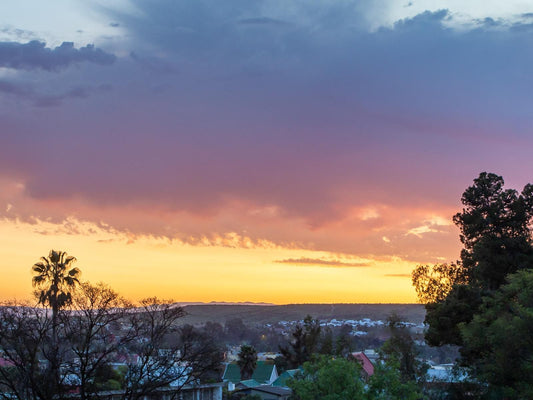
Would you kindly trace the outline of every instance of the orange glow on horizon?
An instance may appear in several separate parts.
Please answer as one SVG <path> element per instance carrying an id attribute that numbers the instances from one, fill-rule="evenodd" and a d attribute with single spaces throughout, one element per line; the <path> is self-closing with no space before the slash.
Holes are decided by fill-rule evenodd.
<path id="1" fill-rule="evenodd" d="M 132 242 L 123 236 L 89 230 L 78 234 L 59 232 L 46 235 L 45 223 L 33 225 L 4 220 L 0 224 L 0 235 L 4 238 L 0 260 L 0 271 L 9 278 L 0 282 L 0 296 L 1 300 L 30 298 L 31 294 L 31 266 L 42 256 L 46 256 L 51 248 L 66 251 L 78 259 L 76 265 L 82 270 L 82 279 L 94 282 L 104 282 L 128 298 L 135 300 L 152 296 L 184 302 L 209 302 L 214 301 L 237 302 L 262 302 L 278 304 L 302 303 L 416 303 L 416 296 L 408 275 L 416 264 L 398 259 L 383 260 L 348 258 L 345 262 L 357 265 L 364 263 L 369 266 L 295 265 L 278 260 L 319 259 L 339 259 L 339 255 L 310 250 L 275 248 L 243 248 L 212 246 L 194 246 L 162 239 L 145 237 Z"/>

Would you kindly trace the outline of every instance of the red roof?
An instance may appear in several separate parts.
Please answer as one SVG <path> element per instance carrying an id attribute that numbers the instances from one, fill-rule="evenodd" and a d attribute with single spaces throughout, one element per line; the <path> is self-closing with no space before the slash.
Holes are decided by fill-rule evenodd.
<path id="1" fill-rule="evenodd" d="M 374 367 L 372 363 L 368 357 L 363 353 L 365 352 L 355 352 L 351 354 L 355 359 L 359 361 L 363 369 L 369 378 L 371 376 L 374 374 Z"/>

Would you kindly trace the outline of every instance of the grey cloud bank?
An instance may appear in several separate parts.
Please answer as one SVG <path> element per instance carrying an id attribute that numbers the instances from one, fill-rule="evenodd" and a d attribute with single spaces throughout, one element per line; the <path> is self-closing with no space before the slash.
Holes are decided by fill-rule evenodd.
<path id="1" fill-rule="evenodd" d="M 115 61 L 116 57 L 112 54 L 107 53 L 100 49 L 94 47 L 94 45 L 87 45 L 78 49 L 74 48 L 73 42 L 63 42 L 60 46 L 53 48 L 47 48 L 45 42 L 35 41 L 31 41 L 27 43 L 9 42 L 0 42 L 0 66 L 7 68 L 26 70 L 42 69 L 48 71 L 58 71 L 67 67 L 72 64 L 83 62 L 89 62 L 104 65 L 110 65 Z"/>

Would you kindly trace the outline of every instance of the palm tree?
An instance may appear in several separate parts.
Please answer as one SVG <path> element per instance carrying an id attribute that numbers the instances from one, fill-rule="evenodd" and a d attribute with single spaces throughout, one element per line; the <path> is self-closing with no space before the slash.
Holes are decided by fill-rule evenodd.
<path id="1" fill-rule="evenodd" d="M 52 338 L 50 352 L 50 366 L 48 371 L 49 377 L 50 389 L 52 393 L 59 393 L 61 389 L 60 378 L 59 343 L 57 333 L 59 310 L 72 303 L 72 293 L 79 283 L 79 277 L 81 273 L 79 269 L 72 266 L 76 259 L 74 256 L 68 256 L 66 252 L 51 250 L 48 257 L 41 257 L 40 261 L 34 264 L 32 268 L 33 275 L 32 282 L 33 286 L 37 288 L 35 294 L 38 299 L 38 303 L 52 308 Z"/>
<path id="2" fill-rule="evenodd" d="M 241 379 L 244 380 L 250 379 L 257 365 L 257 352 L 253 346 L 247 345 L 241 345 L 240 351 L 238 355 L 238 359 L 237 363 L 240 369 L 241 375 Z"/>
<path id="3" fill-rule="evenodd" d="M 40 261 L 34 264 L 32 268 L 34 275 L 32 279 L 33 286 L 37 288 L 36 293 L 39 304 L 52 307 L 52 324 L 54 331 L 57 325 L 58 311 L 72 302 L 72 292 L 79 283 L 80 269 L 71 266 L 77 259 L 72 256 L 68 256 L 66 252 L 51 250 L 48 257 L 41 257 Z"/>

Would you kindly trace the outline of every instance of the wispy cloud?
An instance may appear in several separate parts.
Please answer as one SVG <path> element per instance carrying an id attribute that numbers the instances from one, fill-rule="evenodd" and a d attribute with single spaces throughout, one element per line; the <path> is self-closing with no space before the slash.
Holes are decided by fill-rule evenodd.
<path id="1" fill-rule="evenodd" d="M 347 262 L 338 260 L 334 260 L 317 258 L 309 258 L 301 257 L 303 258 L 277 260 L 274 262 L 279 263 L 298 265 L 322 266 L 327 267 L 368 267 L 372 265 L 370 263 L 362 262 Z"/>

